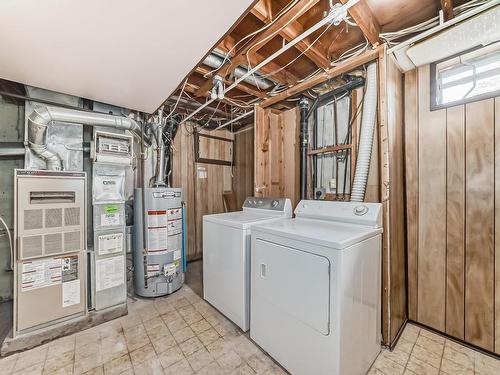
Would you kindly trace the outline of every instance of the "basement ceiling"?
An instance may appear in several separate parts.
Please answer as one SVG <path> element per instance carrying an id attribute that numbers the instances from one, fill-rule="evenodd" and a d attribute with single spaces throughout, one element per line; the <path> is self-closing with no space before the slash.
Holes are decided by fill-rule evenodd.
<path id="1" fill-rule="evenodd" d="M 252 0 L 171 0 L 165 1 L 143 0 L 96 0 L 76 1 L 54 0 L 17 0 L 0 2 L 0 78 L 150 113 L 156 110 L 170 95 L 189 72 L 231 27 L 253 2 Z"/>

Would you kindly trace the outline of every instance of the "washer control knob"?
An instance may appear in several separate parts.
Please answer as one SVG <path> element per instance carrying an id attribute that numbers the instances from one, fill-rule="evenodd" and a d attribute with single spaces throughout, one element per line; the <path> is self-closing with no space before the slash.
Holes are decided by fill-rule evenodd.
<path id="1" fill-rule="evenodd" d="M 359 205 L 361 206 L 356 206 L 354 209 L 354 214 L 360 216 L 361 216 L 365 215 L 368 211 L 368 207 L 364 205 Z"/>

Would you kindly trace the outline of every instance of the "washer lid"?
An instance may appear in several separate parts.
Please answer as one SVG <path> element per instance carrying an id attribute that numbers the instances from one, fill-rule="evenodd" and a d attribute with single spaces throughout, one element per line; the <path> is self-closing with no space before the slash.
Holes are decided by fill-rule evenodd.
<path id="1" fill-rule="evenodd" d="M 203 221 L 215 223 L 241 229 L 246 229 L 252 225 L 282 218 L 286 218 L 283 212 L 267 210 L 254 210 L 250 211 L 240 211 L 227 213 L 208 215 L 203 216 Z"/>
<path id="2" fill-rule="evenodd" d="M 361 241 L 382 233 L 382 228 L 376 228 L 365 226 L 338 222 L 318 220 L 314 219 L 297 218 L 293 219 L 282 220 L 262 225 L 256 225 L 252 227 L 253 233 L 266 233 L 287 238 L 306 242 L 335 249 L 343 249 Z"/>

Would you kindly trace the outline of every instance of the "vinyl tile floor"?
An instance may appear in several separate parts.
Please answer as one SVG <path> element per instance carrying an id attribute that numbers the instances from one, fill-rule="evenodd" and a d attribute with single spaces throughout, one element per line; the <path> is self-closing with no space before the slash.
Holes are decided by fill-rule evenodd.
<path id="1" fill-rule="evenodd" d="M 0 360 L 0 374 L 98 374 L 174 375 L 193 374 L 286 374 L 286 372 L 234 325 L 207 303 L 186 284 L 181 290 L 169 296 L 150 300 L 130 299 L 128 315 L 72 335 L 58 339 L 44 345 Z M 375 375 L 407 374 L 411 375 L 426 374 L 480 374 L 485 375 L 500 374 L 500 361 L 476 352 L 412 325 L 408 325 L 394 351 L 382 351 L 368 374 Z"/>

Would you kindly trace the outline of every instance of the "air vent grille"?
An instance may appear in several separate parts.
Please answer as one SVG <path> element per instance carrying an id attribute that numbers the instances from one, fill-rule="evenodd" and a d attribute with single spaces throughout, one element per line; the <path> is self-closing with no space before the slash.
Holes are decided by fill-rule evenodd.
<path id="1" fill-rule="evenodd" d="M 64 250 L 65 252 L 76 251 L 81 249 L 80 240 L 80 231 L 76 231 L 74 232 L 68 232 L 64 233 Z"/>
<path id="2" fill-rule="evenodd" d="M 24 210 L 24 230 L 28 230 L 41 229 L 43 228 L 43 210 L 41 209 L 34 209 L 30 210 Z"/>
<path id="3" fill-rule="evenodd" d="M 52 228 L 61 227 L 62 225 L 62 209 L 60 208 L 54 208 L 50 209 L 46 209 L 45 212 L 45 227 L 48 228 Z"/>
<path id="4" fill-rule="evenodd" d="M 64 214 L 65 216 L 65 226 L 71 226 L 80 225 L 80 207 L 73 207 L 69 208 L 65 208 Z"/>
<path id="5" fill-rule="evenodd" d="M 22 251 L 21 251 L 23 259 L 35 257 L 42 255 L 42 235 L 37 235 L 35 236 L 29 236 L 22 238 Z"/>
<path id="6" fill-rule="evenodd" d="M 44 250 L 45 254 L 53 254 L 62 252 L 62 234 L 60 233 L 56 233 L 54 234 L 48 234 L 44 236 Z"/>

